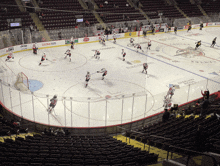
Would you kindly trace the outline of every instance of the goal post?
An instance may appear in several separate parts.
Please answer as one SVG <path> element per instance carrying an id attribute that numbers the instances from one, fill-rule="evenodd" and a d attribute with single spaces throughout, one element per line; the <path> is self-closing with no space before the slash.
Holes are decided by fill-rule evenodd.
<path id="1" fill-rule="evenodd" d="M 29 81 L 27 76 L 22 72 L 21 72 L 19 73 L 18 73 L 16 81 L 14 85 L 15 85 L 16 89 L 17 89 L 21 91 L 25 91 L 29 90 Z"/>

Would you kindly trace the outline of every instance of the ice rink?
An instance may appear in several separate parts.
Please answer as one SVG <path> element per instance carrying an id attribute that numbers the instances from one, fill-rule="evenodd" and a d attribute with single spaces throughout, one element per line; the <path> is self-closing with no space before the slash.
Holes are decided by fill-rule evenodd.
<path id="1" fill-rule="evenodd" d="M 39 49 L 37 55 L 32 54 L 32 50 L 15 53 L 15 59 L 5 62 L 6 56 L 1 57 L 1 68 L 0 75 L 2 79 L 0 98 L 4 105 L 13 112 L 28 119 L 41 123 L 61 126 L 84 127 L 92 127 L 114 125 L 128 122 L 140 119 L 157 113 L 163 111 L 163 101 L 170 85 L 178 85 L 172 98 L 172 104 L 182 104 L 188 101 L 201 97 L 201 90 L 209 89 L 210 93 L 220 90 L 220 44 L 220 27 L 209 27 L 202 30 L 194 29 L 190 32 L 182 31 L 178 31 L 176 36 L 173 32 L 146 36 L 148 38 L 138 37 L 134 38 L 134 43 L 139 43 L 144 51 L 137 52 L 135 47 L 128 46 L 130 38 L 118 39 L 115 45 L 112 40 L 106 41 L 106 45 L 104 46 L 98 42 L 80 44 L 76 44 L 74 50 L 71 50 L 73 60 L 69 63 L 69 58 L 64 59 L 65 53 L 71 46 L 66 46 L 43 49 Z M 30 86 L 35 90 L 42 83 L 42 87 L 31 94 L 30 92 L 20 92 L 13 87 L 16 77 L 19 72 L 23 72 L 28 78 L 30 82 Z M 50 100 L 57 93 L 59 101 L 53 112 L 50 115 L 47 110 Z M 87 88 L 85 88 L 85 77 L 88 70 L 92 74 Z M 46 53 L 48 60 L 40 66 L 38 65 L 44 51 Z M 104 67 L 108 73 L 102 81 L 102 73 L 96 73 Z M 148 63 L 148 74 L 142 73 L 143 67 L 143 63 Z M 94 54 L 97 49 L 101 52 L 100 59 L 98 60 L 94 58 Z M 214 48 L 210 47 L 212 40 L 217 36 L 217 43 Z M 195 42 L 201 40 L 202 44 L 200 48 L 195 50 Z M 151 40 L 152 45 L 150 50 L 147 50 L 147 42 Z M 122 48 L 126 53 L 125 61 L 122 61 Z M 11 83 L 10 88 L 5 82 Z"/>

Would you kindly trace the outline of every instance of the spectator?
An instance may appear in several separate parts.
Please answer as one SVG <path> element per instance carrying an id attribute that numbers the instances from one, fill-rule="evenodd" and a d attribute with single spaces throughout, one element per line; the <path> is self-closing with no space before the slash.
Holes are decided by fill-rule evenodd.
<path id="1" fill-rule="evenodd" d="M 122 28 L 119 28 L 119 32 L 120 34 L 122 30 L 120 29 Z"/>
<path id="2" fill-rule="evenodd" d="M 204 100 L 201 104 L 201 110 L 200 115 L 202 116 L 206 113 L 207 109 L 208 108 L 210 103 L 208 99 L 207 100 L 207 96 L 204 96 Z"/>
<path id="3" fill-rule="evenodd" d="M 101 8 L 103 8 L 104 7 L 102 3 L 98 6 Z"/>
<path id="4" fill-rule="evenodd" d="M 165 111 L 162 117 L 162 122 L 167 122 L 169 120 L 170 114 L 166 108 Z"/>
<path id="5" fill-rule="evenodd" d="M 108 5 L 108 1 L 103 2 L 107 5 Z"/>
<path id="6" fill-rule="evenodd" d="M 209 93 L 210 95 L 209 90 L 204 91 L 204 94 L 202 90 L 201 89 L 201 94 L 203 95 L 203 99 L 206 95 L 207 99 L 209 99 Z"/>

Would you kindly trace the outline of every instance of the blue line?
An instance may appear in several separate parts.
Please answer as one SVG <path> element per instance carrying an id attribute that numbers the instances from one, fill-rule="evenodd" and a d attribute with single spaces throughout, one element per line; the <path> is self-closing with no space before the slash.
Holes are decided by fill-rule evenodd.
<path id="1" fill-rule="evenodd" d="M 218 82 L 216 81 L 203 76 L 190 71 L 183 68 L 181 68 L 172 64 L 166 62 L 159 59 L 155 58 L 143 53 L 139 52 L 141 54 L 153 59 L 161 62 L 166 64 L 177 68 L 190 73 L 198 76 L 203 78 L 208 79 L 216 83 L 220 84 L 220 82 Z M 116 44 L 120 46 L 128 49 L 132 51 L 135 51 L 136 53 L 136 51 L 128 47 L 124 46 L 121 45 L 116 43 Z"/>

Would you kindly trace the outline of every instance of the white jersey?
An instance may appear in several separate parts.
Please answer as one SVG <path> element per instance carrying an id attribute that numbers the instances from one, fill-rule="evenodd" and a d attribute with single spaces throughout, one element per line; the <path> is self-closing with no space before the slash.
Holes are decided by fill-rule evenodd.
<path id="1" fill-rule="evenodd" d="M 68 50 L 66 50 L 65 54 L 69 54 L 70 52 L 69 48 Z"/>
<path id="2" fill-rule="evenodd" d="M 133 43 L 134 39 L 132 38 L 130 38 L 130 43 Z"/>
<path id="3" fill-rule="evenodd" d="M 57 98 L 54 97 L 51 99 L 50 100 L 51 103 L 50 104 L 54 106 L 57 104 Z"/>
<path id="4" fill-rule="evenodd" d="M 74 38 L 72 36 L 70 40 L 72 42 L 74 42 Z"/>
<path id="5" fill-rule="evenodd" d="M 175 87 L 173 86 L 169 88 L 167 95 L 173 95 L 175 90 Z"/>
<path id="6" fill-rule="evenodd" d="M 162 105 L 166 108 L 165 109 L 169 107 L 171 107 L 172 103 L 171 104 L 171 99 L 170 98 L 166 98 L 164 101 L 164 105 Z"/>
<path id="7" fill-rule="evenodd" d="M 14 56 L 13 52 L 9 52 L 8 56 L 9 58 L 13 58 Z"/>
<path id="8" fill-rule="evenodd" d="M 116 39 L 116 34 L 114 34 L 113 37 L 113 39 Z"/>
<path id="9" fill-rule="evenodd" d="M 147 63 L 143 63 L 143 67 L 147 69 L 148 68 L 148 64 Z"/>
<path id="10" fill-rule="evenodd" d="M 104 68 L 102 68 L 100 72 L 103 73 L 107 72 L 108 71 Z"/>
<path id="11" fill-rule="evenodd" d="M 36 42 L 34 45 L 33 43 L 33 49 L 37 49 L 38 47 Z"/>

